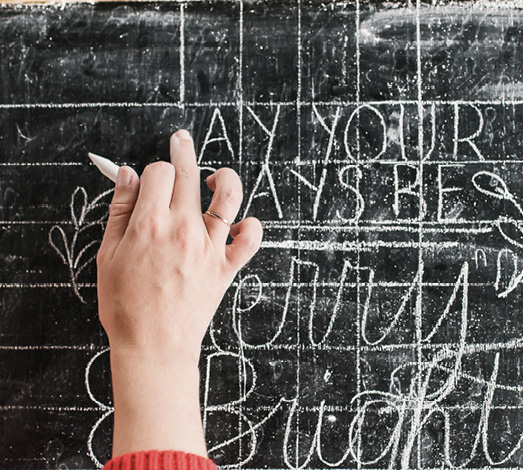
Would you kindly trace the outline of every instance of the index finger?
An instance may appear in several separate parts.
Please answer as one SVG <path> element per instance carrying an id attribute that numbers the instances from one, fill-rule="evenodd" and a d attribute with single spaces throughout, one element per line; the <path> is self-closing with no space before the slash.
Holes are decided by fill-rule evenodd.
<path id="1" fill-rule="evenodd" d="M 170 147 L 171 157 L 171 161 L 175 169 L 175 177 L 174 188 L 171 201 L 171 209 L 176 210 L 180 208 L 187 213 L 201 214 L 200 189 L 200 179 L 199 168 L 196 162 L 196 157 L 192 138 L 187 130 L 181 129 L 171 136 Z"/>

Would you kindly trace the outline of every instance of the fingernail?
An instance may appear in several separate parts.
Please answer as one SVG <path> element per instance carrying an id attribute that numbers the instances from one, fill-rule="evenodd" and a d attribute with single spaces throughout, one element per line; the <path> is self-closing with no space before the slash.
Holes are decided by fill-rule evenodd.
<path id="1" fill-rule="evenodd" d="M 130 170 L 126 168 L 122 167 L 121 167 L 118 172 L 117 176 L 116 187 L 121 187 L 130 185 L 132 177 L 132 174 Z"/>
<path id="2" fill-rule="evenodd" d="M 179 144 L 179 139 L 176 134 L 175 136 L 174 133 L 171 137 L 171 150 L 175 152 L 179 149 L 180 143 Z"/>
<path id="3" fill-rule="evenodd" d="M 192 138 L 190 134 L 187 130 L 183 129 L 181 129 L 176 132 L 176 135 L 179 139 L 184 140 L 192 140 Z"/>

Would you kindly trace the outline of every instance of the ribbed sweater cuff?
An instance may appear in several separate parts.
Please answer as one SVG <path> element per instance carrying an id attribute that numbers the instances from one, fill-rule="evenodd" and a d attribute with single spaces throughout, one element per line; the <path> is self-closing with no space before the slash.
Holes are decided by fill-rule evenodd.
<path id="1" fill-rule="evenodd" d="M 216 470 L 217 468 L 213 461 L 204 457 L 179 451 L 161 451 L 154 450 L 150 451 L 143 451 L 125 454 L 110 460 L 104 465 L 103 470 Z"/>

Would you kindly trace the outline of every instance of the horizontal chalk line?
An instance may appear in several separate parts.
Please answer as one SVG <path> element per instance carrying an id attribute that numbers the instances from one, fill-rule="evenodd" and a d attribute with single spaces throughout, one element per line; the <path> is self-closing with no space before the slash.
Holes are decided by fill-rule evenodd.
<path id="1" fill-rule="evenodd" d="M 358 224 L 381 225 L 390 225 L 413 224 L 417 227 L 420 223 L 425 226 L 437 226 L 447 224 L 461 224 L 465 225 L 470 224 L 489 224 L 496 223 L 498 219 L 485 219 L 478 222 L 459 219 L 449 219 L 444 222 L 438 221 L 426 221 L 413 219 L 387 220 L 363 220 L 359 219 Z M 301 228 L 318 227 L 323 227 L 320 225 L 308 220 L 297 220 L 289 219 L 287 220 L 274 220 L 262 221 L 262 223 L 269 224 L 276 226 L 284 224 L 295 224 Z M 334 220 L 330 221 L 322 221 L 323 224 L 329 224 L 329 226 L 350 227 L 353 226 L 338 220 Z M 513 219 L 515 220 L 523 222 L 523 218 L 521 219 Z"/>
<path id="2" fill-rule="evenodd" d="M 72 288 L 73 284 L 69 282 L 57 282 L 53 283 L 0 283 L 0 288 Z M 98 285 L 95 283 L 76 283 L 76 286 L 82 288 L 94 288 Z"/>
<path id="3" fill-rule="evenodd" d="M 0 350 L 28 351 L 47 350 L 62 350 L 85 351 L 100 351 L 108 348 L 107 346 L 101 345 L 24 345 L 12 345 L 14 346 L 6 345 L 0 345 Z"/>
<path id="4" fill-rule="evenodd" d="M 266 241 L 261 243 L 261 248 L 294 249 L 318 251 L 346 251 L 369 250 L 373 248 L 421 248 L 442 247 L 449 248 L 463 246 L 460 243 L 451 241 L 433 242 L 419 242 L 415 241 L 407 242 L 388 242 L 384 241 L 368 242 L 324 242 L 311 240 L 309 241 L 285 240 L 283 241 Z"/>
<path id="5" fill-rule="evenodd" d="M 295 408 L 301 412 L 317 412 L 323 410 L 331 413 L 335 412 L 344 413 L 354 413 L 362 409 L 355 406 L 345 405 L 330 405 L 326 404 L 322 407 L 297 404 Z M 447 405 L 443 404 L 439 406 L 439 409 L 447 411 L 478 411 L 482 409 L 482 405 L 476 405 L 471 403 L 470 405 Z M 261 412 L 269 412 L 274 410 L 274 406 L 268 405 L 254 406 L 250 406 L 244 402 L 241 407 L 241 409 L 246 410 L 252 413 Z M 213 405 L 213 411 L 230 411 L 239 409 L 239 404 L 229 405 L 231 404 L 226 404 L 222 405 Z M 523 405 L 496 405 L 492 404 L 491 409 L 500 410 L 523 410 Z M 381 414 L 382 411 L 373 410 L 369 408 L 366 412 L 371 413 Z M 407 406 L 406 409 L 416 409 L 414 404 L 414 408 Z"/>
<path id="6" fill-rule="evenodd" d="M 43 411 L 66 412 L 94 412 L 107 411 L 99 407 L 52 406 L 26 405 L 8 405 L 4 406 L 0 406 L 0 411 Z M 333 405 L 325 404 L 323 407 L 302 405 L 297 405 L 296 409 L 303 412 L 317 412 L 323 409 L 325 412 L 352 413 L 359 411 L 358 407 Z M 447 405 L 441 404 L 439 408 L 446 411 L 477 411 L 482 409 L 482 405 Z M 269 405 L 261 406 L 250 406 L 244 403 L 241 408 L 252 413 L 273 411 L 274 407 Z M 523 405 L 493 405 L 489 409 L 496 410 L 523 410 Z M 232 405 L 226 404 L 224 405 L 213 405 L 213 411 L 229 411 L 238 409 L 238 404 Z M 372 413 L 371 408 L 367 413 Z M 380 411 L 374 411 L 379 415 Z M 408 407 L 405 409 L 413 409 Z"/>
<path id="7" fill-rule="evenodd" d="M 392 220 L 383 220 L 379 221 L 365 220 L 361 220 L 359 225 L 355 225 L 344 223 L 340 221 L 332 221 L 322 222 L 323 225 L 313 225 L 309 221 L 285 220 L 275 220 L 261 221 L 263 228 L 284 229 L 296 229 L 312 231 L 327 231 L 364 232 L 385 232 L 389 231 L 400 232 L 418 232 L 420 223 L 424 231 L 444 233 L 489 233 L 493 229 L 492 225 L 496 224 L 498 220 L 487 219 L 474 221 L 459 219 L 441 222 L 409 220 L 403 219 L 398 221 Z M 0 220 L 0 225 L 4 226 L 19 225 L 74 225 L 71 220 L 52 221 L 44 220 L 40 221 L 36 220 Z M 483 225 L 487 227 L 466 227 L 462 228 L 448 227 L 450 225 L 470 225 L 474 226 Z M 523 222 L 523 219 L 512 219 L 516 222 Z M 373 226 L 360 225 L 362 224 L 369 224 Z"/>
<path id="8" fill-rule="evenodd" d="M 0 225 L 73 225 L 73 222 L 71 220 L 55 221 L 46 221 L 24 220 L 17 220 L 11 221 L 7 220 L 5 221 L 0 221 Z"/>
<path id="9" fill-rule="evenodd" d="M 33 406 L 27 405 L 28 406 L 20 405 L 9 405 L 5 406 L 0 406 L 0 411 L 44 411 L 67 412 L 97 412 L 99 413 L 102 409 L 98 407 L 65 407 L 55 406 L 37 405 Z"/>
<path id="10" fill-rule="evenodd" d="M 268 351 L 284 350 L 289 351 L 325 351 L 354 352 L 358 349 L 363 352 L 415 351 L 420 345 L 416 343 L 407 343 L 385 344 L 363 346 L 349 345 L 346 346 L 322 344 L 316 345 L 290 343 L 288 344 L 273 344 L 266 347 L 262 346 L 258 346 L 261 350 Z M 106 345 L 0 345 L 0 350 L 11 351 L 67 350 L 96 352 L 108 349 Z M 473 346 L 481 351 L 519 349 L 523 348 L 523 339 L 516 339 L 505 342 L 483 343 L 469 343 L 467 347 Z M 456 350 L 460 347 L 460 343 L 421 343 L 421 349 L 428 351 L 438 351 L 442 349 Z M 203 345 L 202 349 L 207 352 L 214 352 L 219 351 L 215 346 Z M 354 336 L 353 332 L 348 334 L 350 337 Z"/>
<path id="11" fill-rule="evenodd" d="M 148 103 L 138 102 L 113 102 L 53 103 L 8 103 L 0 104 L 0 109 L 32 109 L 36 108 L 47 109 L 98 108 L 104 107 L 115 108 L 145 108 L 149 107 L 168 108 L 172 107 L 181 109 L 189 107 L 233 107 L 246 106 L 253 107 L 258 106 L 273 107 L 337 106 L 346 107 L 351 106 L 360 107 L 364 106 L 397 105 L 407 105 L 418 106 L 420 100 L 400 100 L 358 101 L 346 100 L 344 101 L 279 101 L 275 102 L 237 101 L 220 101 L 198 102 L 191 103 L 175 101 L 171 102 L 152 102 Z M 437 105 L 446 105 L 450 106 L 461 105 L 465 106 L 469 105 L 484 106 L 496 105 L 509 106 L 523 105 L 523 99 L 512 99 L 508 100 L 502 99 L 480 100 L 447 100 L 435 99 L 421 101 L 422 106 Z"/>
<path id="12" fill-rule="evenodd" d="M 297 288 L 316 287 L 339 288 L 340 282 L 304 282 L 306 281 L 297 282 L 293 280 L 288 282 L 261 281 L 260 283 L 263 287 L 278 288 L 287 288 L 291 285 Z M 11 289 L 40 288 L 72 288 L 74 284 L 65 282 L 58 282 L 54 283 L 0 283 L 0 288 Z M 413 282 L 393 282 L 373 280 L 372 287 L 395 288 L 409 288 Z M 455 287 L 455 282 L 422 282 L 421 287 L 444 287 L 446 288 Z M 360 279 L 359 283 L 351 282 L 344 282 L 343 286 L 351 288 L 362 287 L 367 287 L 369 283 Z M 494 287 L 494 283 L 468 282 L 469 287 Z M 78 288 L 96 288 L 98 283 L 75 283 Z M 256 287 L 260 284 L 252 282 L 246 281 L 242 283 L 242 288 L 251 287 Z M 238 287 L 238 283 L 234 282 L 230 284 L 230 288 L 234 288 Z M 414 277 L 416 273 L 412 272 L 410 276 Z"/>
<path id="13" fill-rule="evenodd" d="M 9 167 L 14 166 L 12 167 L 28 166 L 32 167 L 33 166 L 37 167 L 44 166 L 83 166 L 87 164 L 80 162 L 4 162 L 0 164 L 0 166 Z"/>
<path id="14" fill-rule="evenodd" d="M 416 352 L 420 347 L 425 351 L 440 351 L 441 349 L 458 350 L 461 344 L 457 343 L 422 343 L 421 345 L 416 343 L 401 343 L 357 346 L 353 345 L 342 346 L 338 345 L 328 345 L 323 343 L 318 345 L 311 345 L 291 343 L 287 344 L 273 344 L 266 346 L 256 346 L 257 349 L 265 351 L 281 350 L 284 351 L 323 351 L 354 352 L 359 351 L 368 353 L 398 351 L 409 351 Z M 467 343 L 466 349 L 474 348 L 482 352 L 486 352 L 502 350 L 511 350 L 523 348 L 523 339 L 516 338 L 505 342 L 483 343 Z M 216 351 L 215 347 L 203 346 L 204 351 Z M 350 332 L 346 335 L 352 339 L 356 335 Z M 251 350 L 249 346 L 244 344 L 245 351 Z"/>
<path id="15" fill-rule="evenodd" d="M 447 160 L 441 158 L 429 159 L 422 161 L 423 165 L 450 165 L 454 166 L 459 165 L 474 165 L 497 164 L 501 165 L 512 164 L 523 164 L 523 160 L 518 159 L 516 155 L 512 158 L 475 160 L 460 159 L 452 160 L 452 164 Z M 408 165 L 415 167 L 420 165 L 419 160 L 401 160 L 397 159 L 391 160 L 384 159 L 372 160 L 362 160 L 358 162 L 352 161 L 348 159 L 330 159 L 328 166 L 331 167 L 334 165 L 347 165 L 364 167 L 369 166 L 383 165 L 387 166 L 396 165 Z M 89 163 L 79 162 L 3 162 L 0 166 L 9 167 L 19 167 L 23 166 L 32 167 L 36 167 L 47 166 L 52 167 L 75 166 L 95 166 Z M 276 167 L 284 166 L 284 168 L 299 167 L 312 167 L 325 165 L 322 160 L 310 159 L 305 159 L 298 161 L 283 161 L 273 160 L 269 162 L 269 166 Z M 233 163 L 229 160 L 204 160 L 200 166 L 229 166 Z M 241 163 L 250 166 L 260 167 L 265 164 L 263 161 L 249 160 Z M 117 161 L 121 165 L 132 165 L 134 162 L 124 161 Z M 297 180 L 296 187 L 298 188 L 299 181 Z"/>

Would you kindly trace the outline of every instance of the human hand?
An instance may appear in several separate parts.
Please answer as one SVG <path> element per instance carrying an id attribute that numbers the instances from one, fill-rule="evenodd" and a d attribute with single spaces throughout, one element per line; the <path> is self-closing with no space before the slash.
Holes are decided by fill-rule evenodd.
<path id="1" fill-rule="evenodd" d="M 201 212 L 199 174 L 192 139 L 187 131 L 181 130 L 171 137 L 171 163 L 157 162 L 147 166 L 140 179 L 132 169 L 123 166 L 119 172 L 106 229 L 97 259 L 99 316 L 110 342 L 115 419 L 112 457 L 141 450 L 178 450 L 206 456 L 206 449 L 200 417 L 198 362 L 202 340 L 221 299 L 238 271 L 259 249 L 262 236 L 261 224 L 256 218 L 248 218 L 230 227 L 220 219 Z M 231 168 L 221 168 L 206 179 L 207 184 L 214 193 L 209 209 L 231 222 L 236 217 L 242 201 L 242 189 L 239 177 Z M 233 239 L 232 244 L 226 245 L 228 233 Z"/>
<path id="2" fill-rule="evenodd" d="M 171 163 L 157 162 L 146 166 L 140 181 L 134 171 L 125 166 L 120 170 L 106 229 L 97 259 L 98 269 L 98 295 L 100 319 L 109 338 L 111 349 L 129 349 L 147 352 L 189 354 L 196 360 L 199 356 L 202 339 L 225 292 L 240 268 L 244 266 L 259 248 L 262 236 L 261 224 L 256 218 L 248 218 L 230 227 L 222 220 L 201 212 L 199 174 L 192 139 L 187 131 L 181 130 L 171 137 Z M 238 175 L 231 168 L 221 168 L 205 180 L 214 193 L 209 209 L 231 222 L 237 216 L 242 200 L 242 186 Z M 231 245 L 225 245 L 229 233 L 235 239 Z M 127 186 L 121 184 L 126 177 L 132 179 Z"/>

